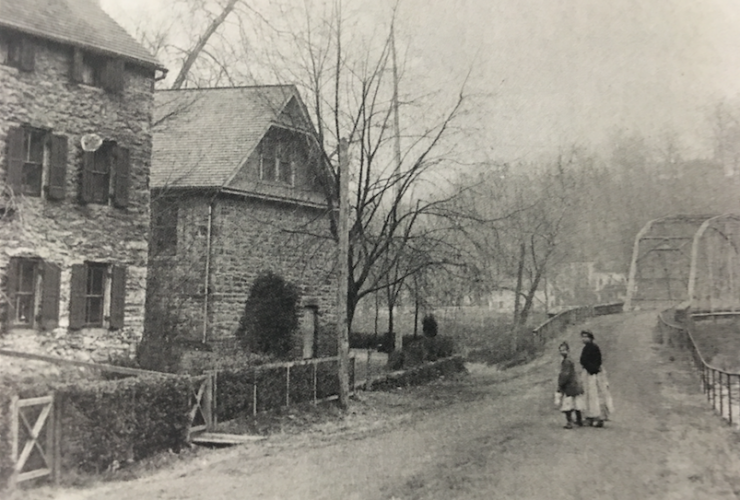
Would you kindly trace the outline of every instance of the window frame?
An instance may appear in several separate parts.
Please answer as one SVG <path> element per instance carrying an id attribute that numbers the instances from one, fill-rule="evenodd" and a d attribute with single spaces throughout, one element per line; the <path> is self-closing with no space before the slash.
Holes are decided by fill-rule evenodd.
<path id="1" fill-rule="evenodd" d="M 298 143 L 297 139 L 292 136 L 297 133 L 291 131 L 279 129 L 271 129 L 278 131 L 266 134 L 260 144 L 259 157 L 259 177 L 261 181 L 268 182 L 283 186 L 291 187 L 295 187 L 298 152 L 296 150 Z"/>
<path id="2" fill-rule="evenodd" d="M 22 127 L 23 133 L 23 154 L 21 170 L 21 193 L 26 196 L 37 197 L 43 197 L 44 188 L 48 181 L 48 171 L 50 163 L 51 149 L 50 139 L 51 134 L 48 130 L 27 126 Z M 40 159 L 31 159 L 32 139 L 35 135 L 41 143 L 41 155 Z M 30 186 L 26 182 L 29 166 L 34 166 L 38 170 L 37 177 L 37 182 L 38 186 Z"/>
<path id="3" fill-rule="evenodd" d="M 36 324 L 36 320 L 39 314 L 40 303 L 39 299 L 40 295 L 40 259 L 29 257 L 19 257 L 12 265 L 16 265 L 15 276 L 15 283 L 11 284 L 13 291 L 13 305 L 12 303 L 13 317 L 11 320 L 11 324 L 16 327 L 21 327 L 34 328 Z M 25 320 L 19 318 L 20 312 L 26 308 L 20 308 L 20 303 L 23 298 L 30 299 L 30 303 L 31 309 L 29 317 Z M 21 290 L 24 279 L 24 267 L 31 270 L 31 290 Z"/>
<path id="4" fill-rule="evenodd" d="M 104 327 L 109 316 L 110 300 L 110 267 L 107 263 L 89 262 L 85 264 L 85 278 L 86 282 L 85 297 L 85 317 L 84 326 L 89 328 Z M 101 273 L 100 277 L 100 290 L 91 291 L 91 283 L 95 282 L 95 272 Z M 98 317 L 92 318 L 91 310 L 93 301 L 99 301 L 99 307 Z"/>

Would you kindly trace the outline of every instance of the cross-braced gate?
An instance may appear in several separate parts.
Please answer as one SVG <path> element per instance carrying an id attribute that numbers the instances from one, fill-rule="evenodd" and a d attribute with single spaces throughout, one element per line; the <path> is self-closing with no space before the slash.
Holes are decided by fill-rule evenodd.
<path id="1" fill-rule="evenodd" d="M 49 475 L 58 480 L 59 454 L 58 427 L 55 417 L 53 395 L 27 399 L 21 399 L 16 396 L 11 401 L 11 456 L 14 466 L 11 485 L 20 482 Z"/>

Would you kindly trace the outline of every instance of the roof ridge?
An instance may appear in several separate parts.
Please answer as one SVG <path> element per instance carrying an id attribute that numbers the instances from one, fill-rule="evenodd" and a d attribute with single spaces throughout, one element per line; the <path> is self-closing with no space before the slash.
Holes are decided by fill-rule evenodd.
<path id="1" fill-rule="evenodd" d="M 292 84 L 267 84 L 251 85 L 229 86 L 205 87 L 190 88 L 170 89 L 156 89 L 155 92 L 175 92 L 198 91 L 223 90 L 255 89 L 268 88 L 290 88 L 297 91 L 297 85 L 290 83 Z"/>

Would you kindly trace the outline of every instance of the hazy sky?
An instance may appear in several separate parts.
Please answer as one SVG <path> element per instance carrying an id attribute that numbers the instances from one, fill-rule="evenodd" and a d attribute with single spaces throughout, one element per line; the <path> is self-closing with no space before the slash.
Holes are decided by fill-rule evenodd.
<path id="1" fill-rule="evenodd" d="M 442 1 L 402 0 L 400 25 L 415 65 L 424 68 L 426 77 L 420 86 L 449 81 L 449 77 L 463 75 L 471 66 L 470 90 L 486 96 L 479 108 L 478 125 L 483 128 L 481 148 L 500 158 L 526 157 L 577 143 L 588 145 L 602 145 L 616 130 L 636 131 L 655 139 L 672 130 L 695 149 L 708 146 L 709 136 L 707 116 L 713 103 L 722 98 L 736 98 L 740 93 L 740 3 L 736 0 L 453 0 Z M 166 0 L 102 0 L 103 7 L 127 28 L 142 19 L 166 18 Z M 376 16 L 378 1 L 367 0 L 368 12 Z"/>

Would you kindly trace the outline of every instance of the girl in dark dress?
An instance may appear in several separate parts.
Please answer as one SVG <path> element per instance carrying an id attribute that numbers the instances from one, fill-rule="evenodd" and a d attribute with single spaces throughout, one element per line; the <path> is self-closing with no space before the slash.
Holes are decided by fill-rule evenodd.
<path id="1" fill-rule="evenodd" d="M 573 413 L 575 413 L 575 424 L 582 427 L 583 392 L 574 363 L 569 356 L 569 345 L 564 341 L 559 347 L 559 351 L 562 357 L 561 366 L 561 370 L 558 379 L 558 392 L 561 398 L 560 409 L 565 415 L 567 422 L 564 428 L 569 429 L 573 429 Z"/>

